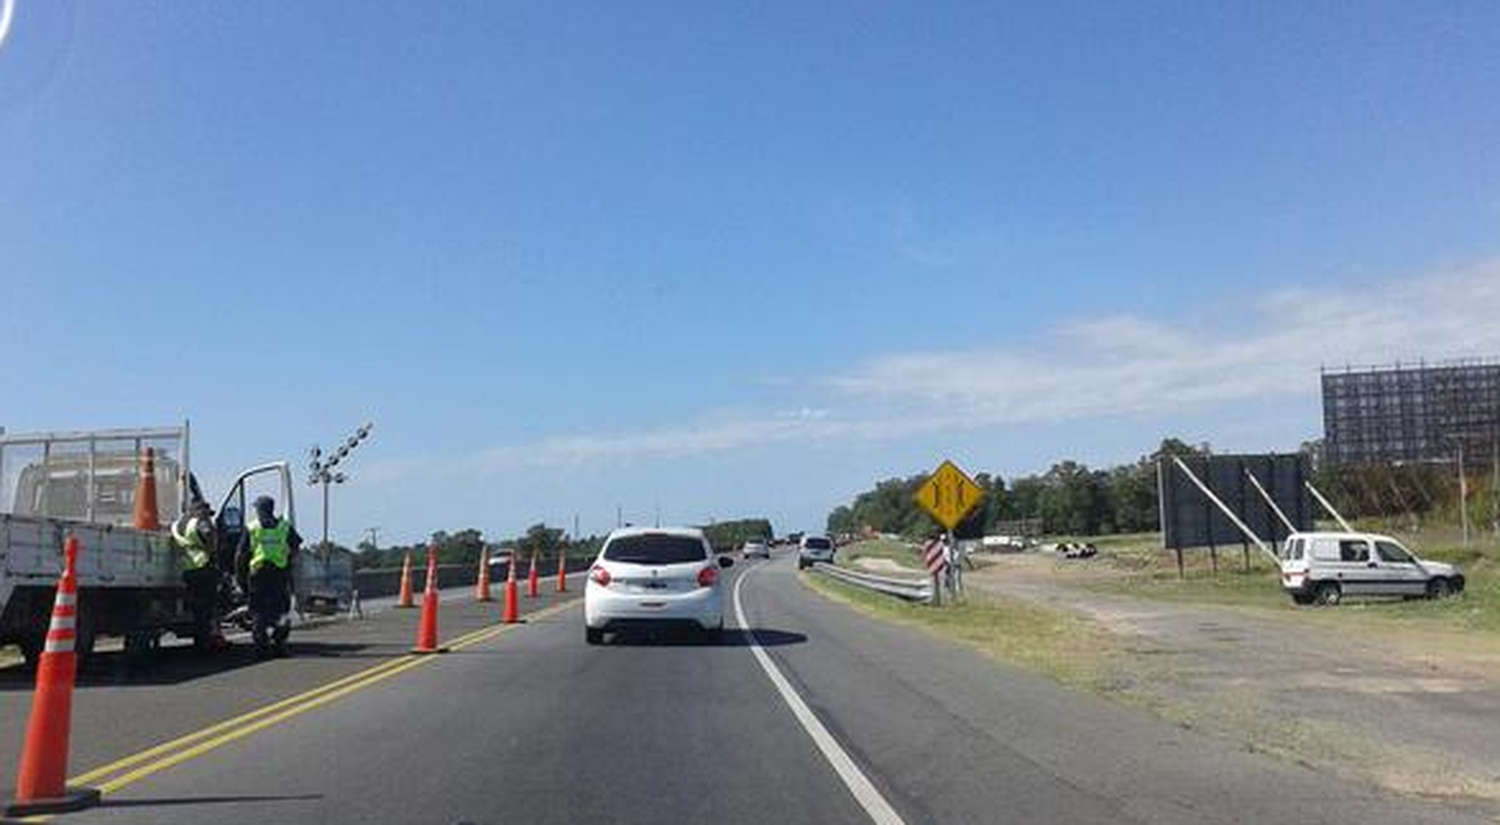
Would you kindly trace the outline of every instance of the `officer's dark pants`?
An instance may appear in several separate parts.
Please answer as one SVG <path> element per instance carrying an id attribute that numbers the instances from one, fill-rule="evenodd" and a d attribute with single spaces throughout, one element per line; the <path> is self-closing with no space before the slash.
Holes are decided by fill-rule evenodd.
<path id="1" fill-rule="evenodd" d="M 183 578 L 186 588 L 186 601 L 193 618 L 194 632 L 194 642 L 197 647 L 205 649 L 209 647 L 218 632 L 218 612 L 217 607 L 220 573 L 210 565 L 202 568 L 183 572 Z"/>
<path id="2" fill-rule="evenodd" d="M 274 641 L 278 646 L 284 645 L 289 633 L 290 591 L 290 579 L 287 571 L 268 564 L 250 575 L 250 606 L 254 615 L 253 638 L 257 647 L 265 648 Z"/>

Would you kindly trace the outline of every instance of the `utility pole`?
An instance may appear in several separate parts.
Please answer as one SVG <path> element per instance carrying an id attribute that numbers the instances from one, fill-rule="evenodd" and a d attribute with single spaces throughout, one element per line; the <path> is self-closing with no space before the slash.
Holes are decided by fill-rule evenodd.
<path id="1" fill-rule="evenodd" d="M 1500 537 L 1500 440 L 1493 429 L 1491 434 L 1492 444 L 1492 472 L 1490 496 L 1490 515 L 1492 531 Z"/>
<path id="2" fill-rule="evenodd" d="M 1458 465 L 1461 515 L 1462 522 L 1463 544 L 1467 547 L 1470 543 L 1470 524 L 1468 506 L 1468 489 L 1465 469 L 1464 446 L 1463 440 L 1459 439 L 1457 443 L 1458 449 Z"/>
<path id="3" fill-rule="evenodd" d="M 366 532 L 369 538 L 369 542 L 372 550 L 379 550 L 378 539 L 378 535 L 381 528 L 378 526 L 366 528 Z"/>

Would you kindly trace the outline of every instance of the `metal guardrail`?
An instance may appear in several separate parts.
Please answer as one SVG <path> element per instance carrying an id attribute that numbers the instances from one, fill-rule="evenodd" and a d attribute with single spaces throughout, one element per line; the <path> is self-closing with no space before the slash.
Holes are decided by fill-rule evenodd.
<path id="1" fill-rule="evenodd" d="M 930 579 L 915 579 L 887 577 L 835 566 L 827 563 L 820 562 L 813 565 L 815 571 L 852 585 L 913 601 L 930 601 L 932 596 L 932 584 Z"/>

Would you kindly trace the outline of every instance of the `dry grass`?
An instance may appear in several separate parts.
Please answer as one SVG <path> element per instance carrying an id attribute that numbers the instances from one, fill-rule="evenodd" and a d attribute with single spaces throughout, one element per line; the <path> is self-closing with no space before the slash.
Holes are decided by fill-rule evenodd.
<path id="1" fill-rule="evenodd" d="M 811 588 L 862 613 L 926 630 L 936 635 L 964 642 L 991 656 L 1052 677 L 1062 683 L 1095 690 L 1116 688 L 1121 668 L 1111 666 L 1125 656 L 1125 641 L 1073 613 L 1046 608 L 1019 600 L 972 593 L 959 602 L 938 608 L 923 604 L 911 603 L 841 583 L 823 576 L 803 572 L 801 579 Z"/>

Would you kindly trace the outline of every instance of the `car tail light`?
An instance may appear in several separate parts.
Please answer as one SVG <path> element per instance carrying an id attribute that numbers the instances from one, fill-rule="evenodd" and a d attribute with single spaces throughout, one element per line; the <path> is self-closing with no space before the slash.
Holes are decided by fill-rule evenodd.
<path id="1" fill-rule="evenodd" d="M 702 569 L 698 572 L 697 580 L 699 587 L 711 587 L 715 585 L 719 575 L 719 569 L 715 566 L 710 566 Z"/>
<path id="2" fill-rule="evenodd" d="M 608 587 L 611 581 L 611 577 L 607 569 L 601 566 L 594 566 L 590 572 L 590 579 L 600 586 Z"/>

